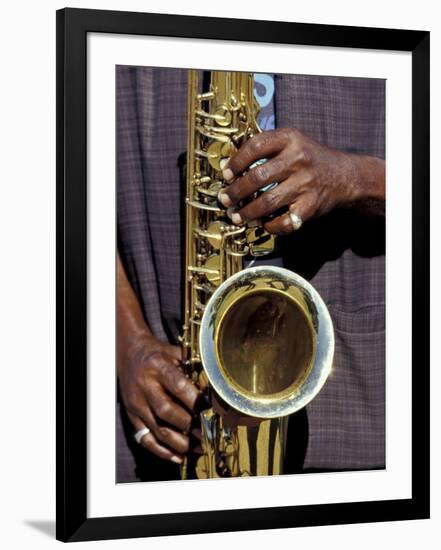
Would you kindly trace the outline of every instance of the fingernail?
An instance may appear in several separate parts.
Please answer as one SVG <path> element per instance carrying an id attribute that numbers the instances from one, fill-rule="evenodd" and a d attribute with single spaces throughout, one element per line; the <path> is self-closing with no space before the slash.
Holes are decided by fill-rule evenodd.
<path id="1" fill-rule="evenodd" d="M 219 164 L 222 171 L 226 166 L 228 162 L 229 159 L 227 158 L 222 158 L 219 162 Z"/>
<path id="2" fill-rule="evenodd" d="M 226 193 L 222 191 L 218 193 L 218 199 L 225 207 L 229 207 L 232 205 L 232 201 L 231 200 L 227 193 Z"/>
<path id="3" fill-rule="evenodd" d="M 226 212 L 227 215 L 231 220 L 234 213 L 237 212 L 237 208 L 235 207 L 229 207 Z"/>
<path id="4" fill-rule="evenodd" d="M 181 464 L 183 462 L 182 458 L 179 457 L 175 455 L 174 455 L 169 459 L 173 462 L 177 464 Z"/>
<path id="5" fill-rule="evenodd" d="M 232 222 L 235 224 L 240 224 L 242 223 L 242 219 L 241 215 L 237 213 L 233 213 L 231 217 Z"/>
<path id="6" fill-rule="evenodd" d="M 222 173 L 224 180 L 229 181 L 230 181 L 233 179 L 234 175 L 231 169 L 227 168 L 222 171 Z"/>

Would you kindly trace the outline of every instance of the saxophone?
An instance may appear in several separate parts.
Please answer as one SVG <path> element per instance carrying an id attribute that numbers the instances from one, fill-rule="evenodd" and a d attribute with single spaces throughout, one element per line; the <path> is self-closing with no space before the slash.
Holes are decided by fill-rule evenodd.
<path id="1" fill-rule="evenodd" d="M 274 251 L 275 239 L 261 227 L 238 226 L 231 224 L 225 208 L 217 201 L 219 191 L 226 185 L 222 178 L 222 161 L 231 157 L 240 146 L 260 130 L 256 120 L 259 108 L 254 95 L 254 79 L 251 73 L 211 71 L 204 90 L 197 70 L 188 70 L 188 117 L 184 326 L 181 338 L 184 367 L 188 376 L 206 395 L 209 406 L 200 413 L 202 455 L 188 454 L 181 468 L 181 478 L 206 478 L 282 474 L 288 416 L 306 405 L 321 390 L 331 370 L 334 350 L 334 339 L 331 319 L 323 300 L 308 282 L 293 272 L 274 266 L 251 266 L 256 259 Z"/>

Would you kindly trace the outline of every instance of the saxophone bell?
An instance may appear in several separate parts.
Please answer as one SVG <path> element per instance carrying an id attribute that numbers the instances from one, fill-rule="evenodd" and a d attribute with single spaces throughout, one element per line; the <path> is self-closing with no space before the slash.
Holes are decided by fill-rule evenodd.
<path id="1" fill-rule="evenodd" d="M 323 386 L 331 370 L 334 350 L 334 337 L 331 317 L 323 301 L 312 285 L 298 275 L 286 269 L 272 266 L 259 266 L 245 269 L 233 275 L 217 288 L 205 309 L 200 329 L 199 344 L 202 362 L 209 381 L 215 392 L 229 405 L 243 414 L 260 418 L 277 418 L 289 415 L 302 408 L 314 398 Z"/>

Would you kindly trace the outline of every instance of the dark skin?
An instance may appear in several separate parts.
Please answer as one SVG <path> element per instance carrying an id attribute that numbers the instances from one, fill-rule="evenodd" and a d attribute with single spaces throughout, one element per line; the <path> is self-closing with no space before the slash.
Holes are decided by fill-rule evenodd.
<path id="1" fill-rule="evenodd" d="M 146 426 L 152 431 L 143 437 L 141 444 L 149 451 L 161 458 L 180 464 L 190 447 L 189 433 L 191 429 L 192 413 L 200 393 L 184 374 L 180 365 L 181 355 L 180 347 L 163 342 L 153 336 L 145 321 L 137 298 L 127 278 L 122 262 L 117 256 L 117 286 L 118 352 L 117 369 L 121 395 L 129 417 L 136 432 Z M 193 436 L 200 437 L 198 430 L 193 430 Z"/>
<path id="2" fill-rule="evenodd" d="M 238 224 L 257 222 L 263 218 L 265 229 L 271 233 L 282 235 L 291 233 L 294 229 L 288 213 L 292 212 L 300 216 L 303 222 L 331 211 L 335 208 L 357 207 L 372 215 L 384 212 L 385 189 L 385 164 L 383 160 L 373 157 L 351 154 L 324 146 L 293 128 L 284 128 L 261 133 L 248 140 L 224 167 L 223 175 L 229 186 L 219 196 L 219 201 L 229 208 L 232 222 Z M 242 205 L 243 199 L 248 199 L 255 191 L 274 181 L 279 182 L 278 186 L 261 194 L 257 199 Z M 257 160 L 267 158 L 268 162 L 247 171 L 250 165 Z M 286 212 L 269 220 L 264 219 L 284 207 Z"/>
<path id="3" fill-rule="evenodd" d="M 282 235 L 290 234 L 294 229 L 288 211 L 300 216 L 303 222 L 331 211 L 336 208 L 360 208 L 365 214 L 376 215 L 384 213 L 385 190 L 385 163 L 381 159 L 338 151 L 320 144 L 295 129 L 285 128 L 259 134 L 248 140 L 223 168 L 223 176 L 229 185 L 219 196 L 219 200 L 229 209 L 233 223 L 262 223 L 269 232 Z M 146 324 L 137 298 L 128 280 L 121 262 L 118 256 L 117 275 L 118 317 L 118 376 L 122 398 L 135 431 L 146 426 L 152 431 L 143 437 L 141 444 L 150 452 L 166 460 L 181 463 L 190 446 L 189 432 L 200 439 L 200 431 L 192 428 L 192 419 L 200 393 L 184 374 L 180 365 L 181 351 L 179 347 L 161 341 L 154 337 Z M 262 194 L 255 200 L 249 200 L 254 192 L 273 181 L 280 183 L 277 187 Z M 265 164 L 248 170 L 252 163 L 261 158 L 270 159 Z M 268 220 L 268 216 L 281 209 L 286 211 Z"/>

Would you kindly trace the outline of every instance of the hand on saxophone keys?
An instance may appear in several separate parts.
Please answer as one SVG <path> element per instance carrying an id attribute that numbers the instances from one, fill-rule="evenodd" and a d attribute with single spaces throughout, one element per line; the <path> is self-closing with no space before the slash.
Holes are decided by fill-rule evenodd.
<path id="1" fill-rule="evenodd" d="M 200 393 L 185 375 L 179 365 L 178 354 L 180 348 L 149 339 L 131 347 L 126 351 L 124 365 L 120 367 L 120 388 L 129 418 L 137 433 L 141 430 L 148 429 L 139 439 L 139 443 L 149 451 L 164 459 L 180 464 L 191 447 L 191 438 L 197 438 L 199 433 L 193 419 Z"/>
<path id="2" fill-rule="evenodd" d="M 165 460 L 181 464 L 186 453 L 191 449 L 195 451 L 200 442 L 200 434 L 199 425 L 195 422 L 200 408 L 203 394 L 186 376 L 182 367 L 182 348 L 161 341 L 153 336 L 146 324 L 139 308 L 139 304 L 127 279 L 124 268 L 118 257 L 118 374 L 120 393 L 129 418 L 133 426 L 136 441 L 148 451 Z"/>
<path id="3" fill-rule="evenodd" d="M 368 199 L 384 200 L 384 161 L 375 158 L 347 153 L 321 144 L 294 128 L 281 128 L 256 135 L 244 143 L 236 153 L 222 167 L 223 178 L 229 184 L 219 193 L 219 201 L 227 208 L 238 208 L 231 217 L 233 224 L 246 224 L 251 220 L 264 220 L 264 228 L 270 233 L 283 235 L 299 229 L 304 222 L 314 217 L 322 215 L 336 208 L 344 208 Z M 256 196 L 255 193 L 274 181 L 280 183 Z M 263 157 L 269 159 L 266 163 L 255 166 Z"/>

